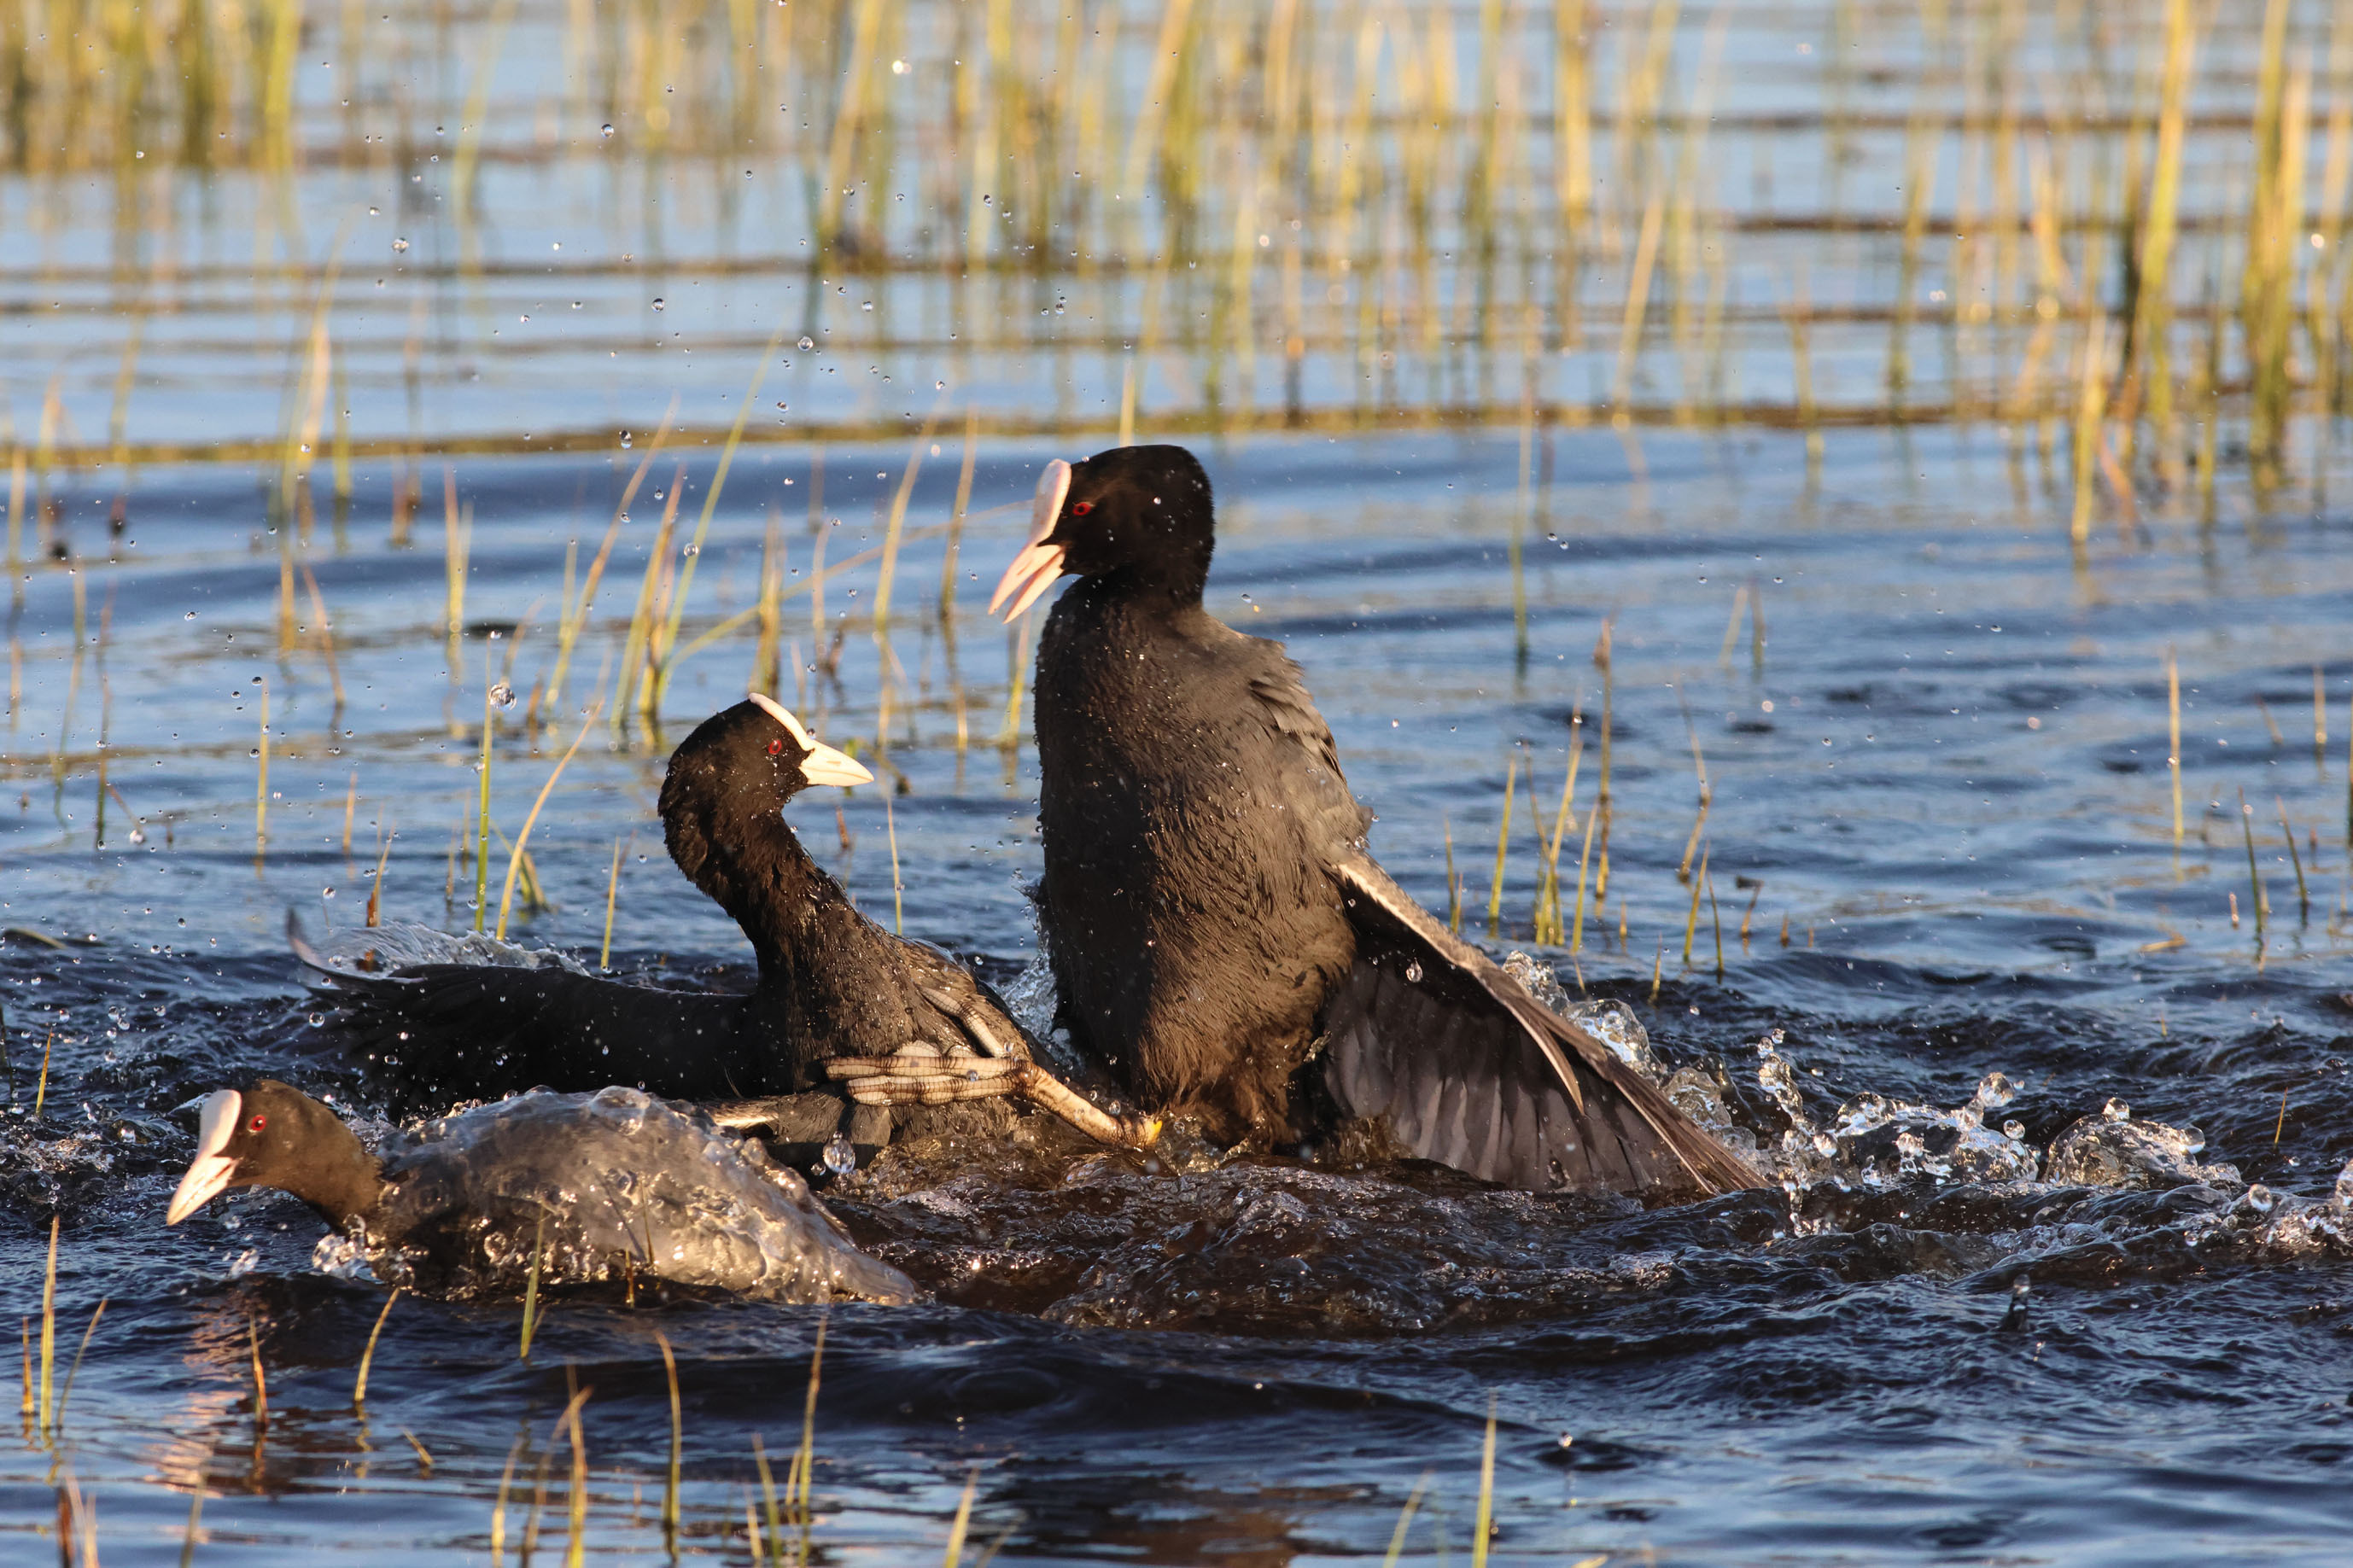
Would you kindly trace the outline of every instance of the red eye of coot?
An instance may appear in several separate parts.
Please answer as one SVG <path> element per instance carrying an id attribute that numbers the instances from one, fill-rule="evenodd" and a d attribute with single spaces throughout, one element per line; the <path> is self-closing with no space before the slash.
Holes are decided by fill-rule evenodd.
<path id="1" fill-rule="evenodd" d="M 767 750 L 767 753 L 772 756 L 779 755 L 783 748 L 781 739 L 775 739 L 770 742 Z"/>
<path id="2" fill-rule="evenodd" d="M 1094 503 L 1088 501 L 1082 501 L 1073 504 L 1071 510 L 1073 516 L 1085 516 L 1092 510 Z"/>
<path id="3" fill-rule="evenodd" d="M 258 1132 L 263 1130 L 266 1125 L 267 1118 L 265 1114 L 257 1114 L 250 1118 L 248 1125 L 250 1131 Z"/>

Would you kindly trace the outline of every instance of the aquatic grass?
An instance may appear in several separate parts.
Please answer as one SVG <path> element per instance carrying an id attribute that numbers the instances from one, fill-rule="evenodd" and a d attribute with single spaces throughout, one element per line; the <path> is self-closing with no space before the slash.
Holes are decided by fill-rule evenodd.
<path id="1" fill-rule="evenodd" d="M 543 1215 L 535 1225 L 533 1244 L 522 1314 L 518 1359 L 527 1361 L 534 1331 L 538 1327 L 540 1283 L 544 1247 L 543 1237 L 544 1220 Z"/>
<path id="2" fill-rule="evenodd" d="M 2174 649 L 2168 647 L 2166 657 L 2168 704 L 2168 749 L 2167 760 L 2171 787 L 2172 836 L 2177 853 L 2184 837 L 2181 762 L 2180 689 L 2178 664 Z"/>
<path id="3" fill-rule="evenodd" d="M 2280 823 L 2286 844 L 2296 884 L 2299 904 L 2299 923 L 2309 924 L 2309 898 L 2301 858 L 2284 805 L 2284 796 L 2274 795 Z"/>
<path id="4" fill-rule="evenodd" d="M 1563 837 L 1568 824 L 1574 817 L 1573 805 L 1585 734 L 1580 712 L 1572 716 L 1572 740 L 1568 763 L 1548 843 L 1539 827 L 1538 845 L 1542 854 L 1533 941 L 1558 945 L 1565 938 L 1560 910 L 1558 866 Z M 1587 837 L 1589 846 L 1592 817 L 1588 813 Z M 1583 889 L 1580 881 L 1579 909 L 1581 914 Z"/>
<path id="5" fill-rule="evenodd" d="M 2257 866 L 2252 830 L 2252 808 L 2246 805 L 2242 786 L 2239 792 L 2240 819 L 2242 829 L 2251 888 L 2251 903 L 2257 942 L 2260 949 L 2264 938 L 2267 910 L 2267 900 Z"/>
<path id="6" fill-rule="evenodd" d="M 892 804 L 892 789 L 886 781 L 881 787 L 886 816 L 886 829 L 892 879 L 894 932 L 903 934 L 902 885 L 895 831 L 895 820 Z"/>
<path id="7" fill-rule="evenodd" d="M 1497 1424 L 1494 1396 L 1491 1395 L 1482 1454 L 1479 1492 L 1475 1510 L 1472 1554 L 1472 1568 L 1485 1568 L 1493 1525 L 1493 1486 Z"/>
<path id="8" fill-rule="evenodd" d="M 502 1559 L 505 1539 L 506 1509 L 516 1460 L 527 1438 L 519 1436 L 511 1447 L 501 1476 L 490 1528 L 490 1558 L 491 1568 L 500 1568 Z"/>
<path id="9" fill-rule="evenodd" d="M 609 972 L 609 958 L 617 893 L 617 883 L 623 853 L 623 840 L 616 836 L 608 882 L 599 961 L 600 972 Z"/>
<path id="10" fill-rule="evenodd" d="M 525 846 L 540 813 L 566 767 L 594 726 L 601 711 L 601 700 L 589 707 L 575 738 L 545 781 L 512 844 L 505 878 L 495 934 L 498 940 L 505 940 L 510 912 L 518 876 L 526 862 Z M 487 796 L 487 740 L 485 747 L 485 800 Z"/>
<path id="11" fill-rule="evenodd" d="M 192 1568 L 195 1552 L 198 1540 L 204 1494 L 201 1487 L 191 1489 L 191 1500 L 188 1517 L 185 1526 L 177 1568 Z"/>
<path id="12" fill-rule="evenodd" d="M 1515 751 L 1507 763 L 1506 788 L 1501 821 L 1499 825 L 1494 868 L 1491 882 L 1491 894 L 1487 914 L 1488 935 L 1493 938 L 1500 934 L 1502 900 L 1509 839 L 1514 805 L 1518 756 Z"/>
<path id="13" fill-rule="evenodd" d="M 254 1430 L 258 1446 L 269 1425 L 269 1415 L 265 1372 L 259 1346 L 258 1316 L 248 1312 L 248 1321 L 249 1353 L 253 1389 Z"/>
<path id="14" fill-rule="evenodd" d="M 670 562 L 670 543 L 681 497 L 686 468 L 681 462 L 676 467 L 664 497 L 665 505 L 652 542 L 624 642 L 613 701 L 613 723 L 617 736 L 626 736 L 632 700 L 649 668 L 659 667 L 659 619 Z M 650 703 L 638 702 L 639 709 Z"/>
<path id="15" fill-rule="evenodd" d="M 490 647 L 485 644 L 485 685 L 480 752 L 478 761 L 478 800 L 475 806 L 474 884 L 472 929 L 477 932 L 484 931 L 487 901 L 488 855 L 491 832 L 490 804 L 495 728 L 495 705 L 500 689 L 491 677 Z"/>
<path id="16" fill-rule="evenodd" d="M 1700 877 L 1701 882 L 1705 886 L 1711 914 L 1715 948 L 1715 974 L 1719 983 L 1725 978 L 1725 966 L 1720 909 L 1704 856 Z"/>
<path id="17" fill-rule="evenodd" d="M 759 588 L 754 605 L 757 633 L 748 690 L 776 694 L 781 689 L 782 607 L 788 552 L 782 537 L 780 511 L 771 506 L 764 538 L 760 566 Z"/>
<path id="18" fill-rule="evenodd" d="M 402 1293 L 402 1287 L 395 1286 L 387 1296 L 366 1341 L 355 1380 L 352 1404 L 355 1413 L 364 1412 L 366 1389 L 374 1354 L 384 1326 L 395 1303 Z"/>
<path id="19" fill-rule="evenodd" d="M 654 1335 L 665 1365 L 670 1420 L 670 1437 L 660 1516 L 666 1550 L 675 1556 L 680 1517 L 679 1502 L 682 1453 L 682 1418 L 681 1396 L 674 1352 L 665 1335 L 657 1330 Z M 767 1478 L 765 1456 L 761 1456 L 760 1466 L 765 1486 Z M 773 1531 L 774 1501 L 772 1489 L 770 1492 L 771 1524 Z"/>
<path id="20" fill-rule="evenodd" d="M 1703 843 L 1700 852 L 1699 875 L 1688 879 L 1692 890 L 1683 949 L 1682 962 L 1685 971 L 1690 968 L 1693 945 L 1695 938 L 1697 916 L 1702 894 L 1706 879 L 1708 847 Z"/>
<path id="21" fill-rule="evenodd" d="M 316 578 L 308 562 L 302 562 L 301 571 L 317 623 L 321 650 L 330 676 L 335 711 L 340 712 L 345 702 L 344 689 L 336 656 L 332 624 Z"/>
<path id="22" fill-rule="evenodd" d="M 2271 739 L 2273 746 L 2275 751 L 2284 747 L 2285 738 L 2263 695 L 2257 692 L 2253 699 Z"/>
<path id="23" fill-rule="evenodd" d="M 2324 680 L 2321 665 L 2316 663 L 2313 668 L 2313 732 L 2316 767 L 2325 778 L 2327 738 Z"/>
<path id="24" fill-rule="evenodd" d="M 66 1408 L 81 1364 L 92 1338 L 109 1303 L 109 1298 L 101 1298 L 92 1313 L 59 1394 L 52 1422 L 52 1431 L 62 1431 Z"/>
<path id="25" fill-rule="evenodd" d="M 1442 817 L 1441 825 L 1448 905 L 1447 925 L 1450 931 L 1459 935 L 1462 925 L 1462 888 L 1455 866 L 1450 818 Z"/>
<path id="26" fill-rule="evenodd" d="M 627 482 L 606 532 L 575 597 L 569 591 L 570 557 L 567 553 L 567 592 L 559 605 L 556 656 L 547 679 L 547 693 L 550 703 L 560 701 L 575 644 L 587 624 L 598 588 L 621 527 L 628 520 L 629 507 L 667 436 L 679 401 L 675 395 L 648 448 Z"/>
<path id="27" fill-rule="evenodd" d="M 964 1552 L 980 1472 L 980 1465 L 975 1464 L 970 1468 L 950 1531 L 943 1558 L 944 1568 L 958 1568 Z"/>
<path id="28" fill-rule="evenodd" d="M 37 1084 L 36 1099 L 31 1119 L 37 1125 L 42 1121 L 52 1052 L 57 1032 L 53 1026 L 46 1038 Z M 52 1264 L 54 1261 L 54 1245 L 52 1250 Z"/>
<path id="29" fill-rule="evenodd" d="M 383 908 L 382 898 L 388 864 L 391 841 L 394 836 L 388 817 L 379 824 L 379 858 L 371 879 L 369 896 L 365 906 L 364 925 L 372 929 L 380 926 Z"/>
<path id="30" fill-rule="evenodd" d="M 782 1564 L 784 1534 L 774 1479 L 761 1435 L 755 1431 L 751 1436 L 756 1470 L 759 1477 L 766 1527 L 765 1553 Z"/>
<path id="31" fill-rule="evenodd" d="M 586 1444 L 581 1411 L 593 1392 L 593 1386 L 582 1388 L 573 1394 L 563 1419 L 570 1438 L 571 1462 L 567 1489 L 567 1532 L 565 1562 L 567 1568 L 580 1568 L 585 1561 L 586 1512 L 588 1503 Z"/>
<path id="32" fill-rule="evenodd" d="M 458 498 L 454 465 L 444 464 L 445 622 L 448 666 L 452 684 L 461 679 L 461 644 L 464 624 L 464 601 L 470 550 L 471 519 L 470 502 L 462 510 Z"/>
<path id="33" fill-rule="evenodd" d="M 781 321 L 772 332 L 756 361 L 754 373 L 723 445 L 720 458 L 707 489 L 695 532 L 679 571 L 675 594 L 670 600 L 668 619 L 659 646 L 665 648 L 676 646 L 694 574 L 714 514 L 743 437 L 744 426 L 768 371 L 783 343 L 788 327 Z M 653 710 L 658 711 L 661 699 L 667 695 L 670 670 L 665 665 L 653 673 Z"/>
<path id="34" fill-rule="evenodd" d="M 37 1415 L 37 1429 L 45 1435 L 52 1429 L 53 1411 L 52 1400 L 55 1351 L 55 1294 L 60 1216 L 53 1213 L 43 1284 L 39 1361 L 39 1393 Z"/>
<path id="35" fill-rule="evenodd" d="M 829 1310 L 821 1308 L 814 1342 L 804 1405 L 804 1422 L 800 1443 L 788 1469 L 786 1493 L 795 1502 L 801 1529 L 798 1562 L 804 1565 L 811 1562 L 812 1500 L 814 1453 L 814 1431 L 824 1349 L 828 1327 Z"/>
<path id="36" fill-rule="evenodd" d="M 255 800 L 255 859 L 258 872 L 266 853 L 269 772 L 270 751 L 269 725 L 269 689 L 268 678 L 264 676 L 259 681 L 259 738 L 255 754 L 258 760 L 257 783 Z"/>

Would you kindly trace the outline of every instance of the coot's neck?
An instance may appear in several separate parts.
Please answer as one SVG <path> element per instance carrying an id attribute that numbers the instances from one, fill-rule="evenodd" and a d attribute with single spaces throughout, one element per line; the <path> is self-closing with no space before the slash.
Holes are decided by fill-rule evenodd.
<path id="1" fill-rule="evenodd" d="M 300 1161 L 291 1169 L 270 1172 L 266 1183 L 303 1201 L 338 1231 L 347 1230 L 353 1219 L 370 1217 L 382 1197 L 384 1184 L 379 1163 L 342 1121 L 322 1107 L 320 1116 L 306 1118 Z"/>
<path id="2" fill-rule="evenodd" d="M 1169 521 L 1166 531 L 1152 537 L 1144 553 L 1092 575 L 1102 595 L 1136 611 L 1167 616 L 1201 607 L 1214 545 L 1214 522 L 1208 516 L 1188 516 Z"/>
<path id="3" fill-rule="evenodd" d="M 816 865 L 781 816 L 773 808 L 725 814 L 707 827 L 712 851 L 688 870 L 691 879 L 734 920 L 754 948 L 764 985 L 781 981 L 794 971 L 796 952 L 807 952 L 821 907 L 842 898 L 839 884 Z"/>

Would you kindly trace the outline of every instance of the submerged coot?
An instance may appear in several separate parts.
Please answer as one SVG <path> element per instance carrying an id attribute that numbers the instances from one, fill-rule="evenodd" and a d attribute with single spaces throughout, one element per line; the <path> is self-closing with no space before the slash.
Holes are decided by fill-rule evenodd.
<path id="1" fill-rule="evenodd" d="M 672 754 L 659 803 L 669 852 L 681 871 L 738 922 L 758 958 L 758 980 L 748 994 L 664 991 L 596 976 L 563 963 L 431 963 L 389 967 L 370 954 L 364 932 L 346 933 L 357 958 L 327 958 L 297 942 L 298 952 L 345 1002 L 343 1016 L 380 1070 L 427 1103 L 542 1085 L 581 1091 L 618 1080 L 676 1098 L 738 1100 L 724 1119 L 736 1125 L 785 1124 L 788 1141 L 825 1140 L 846 1108 L 827 1078 L 852 1079 L 851 1094 L 871 1103 L 934 1104 L 1011 1095 L 1029 1100 L 1106 1142 L 1149 1143 L 1157 1122 L 1108 1116 L 1036 1064 L 1022 1034 L 992 994 L 943 951 L 897 938 L 858 912 L 836 880 L 816 866 L 781 816 L 786 802 L 810 784 L 854 785 L 872 777 L 856 760 L 811 738 L 794 714 L 757 693 L 703 721 Z M 961 1114 L 987 1119 L 997 1108 L 975 1106 Z"/>
<path id="2" fill-rule="evenodd" d="M 1369 815 L 1349 793 L 1327 728 L 1280 644 L 1236 633 L 1202 608 L 1215 522 L 1208 475 L 1182 447 L 1111 449 L 1075 466 L 1055 461 L 1040 481 L 1030 535 L 991 601 L 1017 616 L 1065 573 L 1081 578 L 1051 611 L 1038 652 L 1035 703 L 1045 869 L 1041 904 L 1048 951 L 1075 1037 L 1149 1102 L 1200 1115 L 1219 1136 L 1293 1139 L 1314 1133 L 1324 1095 L 1341 1118 L 1379 1122 L 1411 1153 L 1519 1188 L 1702 1193 L 1759 1184 L 1757 1173 L 1586 1031 L 1552 1012 L 1402 891 L 1366 852 Z M 1320 1074 L 1302 1075 L 1321 1039 Z"/>
<path id="3" fill-rule="evenodd" d="M 907 1302 L 922 1293 L 905 1276 L 858 1250 L 795 1173 L 770 1163 L 755 1143 L 726 1137 L 706 1120 L 628 1088 L 608 1088 L 593 1094 L 531 1093 L 446 1117 L 392 1139 L 374 1156 L 326 1105 L 280 1081 L 263 1079 L 244 1090 L 220 1089 L 205 1100 L 196 1154 L 171 1200 L 165 1224 L 176 1224 L 229 1186 L 263 1185 L 293 1194 L 360 1247 L 379 1279 L 441 1296 L 503 1294 L 524 1287 L 536 1258 L 543 1282 L 656 1279 L 786 1301 L 813 1301 L 845 1296 L 883 1302 Z"/>

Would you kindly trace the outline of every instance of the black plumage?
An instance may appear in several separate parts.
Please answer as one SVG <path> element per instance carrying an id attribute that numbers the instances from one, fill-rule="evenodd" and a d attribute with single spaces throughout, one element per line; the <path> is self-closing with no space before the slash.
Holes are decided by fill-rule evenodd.
<path id="1" fill-rule="evenodd" d="M 1157 1126 L 1108 1118 L 1046 1074 L 997 998 L 944 952 L 892 935 L 859 912 L 835 879 L 816 865 L 781 816 L 786 802 L 810 784 L 856 785 L 872 776 L 851 758 L 812 739 L 790 712 L 756 694 L 703 721 L 673 752 L 659 800 L 668 849 L 678 868 L 737 921 L 755 952 L 758 977 L 751 992 L 729 994 L 657 989 L 601 977 L 558 962 L 425 963 L 384 969 L 364 931 L 342 934 L 337 958 L 297 949 L 343 1001 L 343 1018 L 379 1072 L 423 1105 L 539 1086 L 583 1091 L 617 1081 L 672 1098 L 763 1101 L 736 1109 L 730 1121 L 809 1121 L 809 1106 L 778 1107 L 778 1098 L 814 1095 L 823 1121 L 830 1079 L 853 1079 L 852 1096 L 875 1103 L 929 1104 L 1018 1095 L 1039 1101 L 1094 1134 L 1120 1142 L 1147 1142 Z"/>
<path id="2" fill-rule="evenodd" d="M 1482 952 L 1455 938 L 1390 880 L 1366 848 L 1370 816 L 1347 789 L 1332 736 L 1281 644 L 1234 632 L 1201 605 L 1215 535 L 1208 477 L 1181 447 L 1122 447 L 1047 471 L 1028 543 L 1004 576 L 997 598 L 1018 614 L 1065 573 L 1081 578 L 1053 607 L 1039 644 L 1035 690 L 1044 871 L 1040 900 L 1047 946 L 1075 1038 L 1149 1104 L 1199 1116 L 1218 1136 L 1281 1141 L 1313 1135 L 1316 1095 L 1301 1092 L 1309 1060 L 1342 1116 L 1379 1121 L 1412 1152 L 1512 1186 L 1651 1193 L 1705 1192 L 1757 1184 L 1757 1173 L 1583 1029 L 1545 1008 Z"/>

